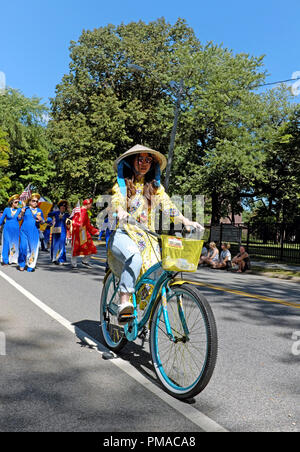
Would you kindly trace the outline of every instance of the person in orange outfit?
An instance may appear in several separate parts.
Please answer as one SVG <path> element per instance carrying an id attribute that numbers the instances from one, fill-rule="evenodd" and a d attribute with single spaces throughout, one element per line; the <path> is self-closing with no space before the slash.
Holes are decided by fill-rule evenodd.
<path id="1" fill-rule="evenodd" d="M 93 227 L 90 223 L 88 212 L 92 207 L 93 200 L 91 198 L 85 200 L 82 207 L 80 208 L 80 212 L 77 212 L 72 219 L 72 253 L 71 262 L 72 268 L 77 268 L 77 256 L 82 256 L 82 264 L 88 268 L 92 268 L 92 266 L 89 262 L 89 256 L 93 254 L 97 254 L 97 249 L 94 244 L 91 235 L 99 235 L 99 230 Z"/>

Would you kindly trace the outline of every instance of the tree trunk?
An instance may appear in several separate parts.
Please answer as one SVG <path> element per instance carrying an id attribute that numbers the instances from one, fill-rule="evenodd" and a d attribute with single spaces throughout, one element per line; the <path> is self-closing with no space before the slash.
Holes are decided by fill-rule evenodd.
<path id="1" fill-rule="evenodd" d="M 213 191 L 211 196 L 212 202 L 212 209 L 211 224 L 214 225 L 218 225 L 220 222 L 221 217 L 220 213 L 219 202 L 219 197 L 217 192 L 215 191 Z"/>

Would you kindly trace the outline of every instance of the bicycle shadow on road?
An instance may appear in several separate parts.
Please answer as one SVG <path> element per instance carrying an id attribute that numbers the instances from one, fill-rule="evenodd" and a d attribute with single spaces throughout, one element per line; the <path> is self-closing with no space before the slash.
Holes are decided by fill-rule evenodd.
<path id="1" fill-rule="evenodd" d="M 118 353 L 117 358 L 119 358 L 130 363 L 138 372 L 158 387 L 162 388 L 156 377 L 153 367 L 148 342 L 145 342 L 142 347 L 142 340 L 137 339 L 138 342 L 128 342 L 122 350 Z M 77 336 L 80 340 L 80 346 L 92 347 L 87 342 L 86 344 L 79 331 L 82 331 L 104 346 L 102 347 L 97 347 L 100 352 L 106 351 L 107 347 L 102 334 L 100 323 L 99 321 L 89 320 L 82 320 L 72 324 L 79 334 Z"/>

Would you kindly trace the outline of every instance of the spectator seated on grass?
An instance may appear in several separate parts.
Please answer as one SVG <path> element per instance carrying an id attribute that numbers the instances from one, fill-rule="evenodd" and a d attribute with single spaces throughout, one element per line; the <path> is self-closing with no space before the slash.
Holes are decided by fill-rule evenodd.
<path id="1" fill-rule="evenodd" d="M 215 243 L 216 242 L 210 242 L 209 245 L 209 250 L 207 256 L 201 256 L 199 264 L 203 264 L 205 265 L 212 266 L 219 261 L 219 251 Z"/>
<path id="2" fill-rule="evenodd" d="M 208 244 L 206 243 L 204 243 L 204 244 L 201 251 L 201 257 L 207 257 L 208 253 L 208 249 L 207 248 Z"/>
<path id="3" fill-rule="evenodd" d="M 238 273 L 241 273 L 247 271 L 245 270 L 250 270 L 251 266 L 250 265 L 250 257 L 248 253 L 246 251 L 244 246 L 240 246 L 240 249 L 239 247 L 240 252 L 233 258 L 232 263 L 238 266 Z"/>
<path id="4" fill-rule="evenodd" d="M 231 255 L 230 250 L 229 252 L 230 247 L 230 243 L 226 242 L 224 242 L 221 244 L 221 248 L 222 250 L 220 254 L 220 258 L 218 262 L 215 262 L 212 266 L 212 268 L 219 269 L 224 269 L 228 270 L 232 268 Z"/>

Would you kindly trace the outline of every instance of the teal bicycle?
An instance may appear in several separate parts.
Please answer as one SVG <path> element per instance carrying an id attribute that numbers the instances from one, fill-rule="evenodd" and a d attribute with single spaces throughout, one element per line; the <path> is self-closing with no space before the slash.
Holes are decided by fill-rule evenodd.
<path id="1" fill-rule="evenodd" d="M 206 387 L 212 376 L 216 363 L 218 343 L 216 324 L 213 313 L 205 297 L 188 281 L 178 278 L 179 271 L 191 271 L 189 259 L 191 249 L 195 247 L 196 240 L 182 239 L 166 236 L 160 236 L 137 223 L 146 232 L 161 241 L 162 255 L 162 261 L 154 265 L 144 274 L 137 281 L 135 292 L 132 296 L 134 312 L 128 323 L 124 325 L 118 325 L 118 310 L 119 296 L 118 291 L 119 279 L 116 273 L 109 270 L 104 279 L 100 305 L 100 322 L 104 339 L 109 349 L 118 353 L 128 342 L 135 341 L 138 337 L 144 340 L 150 329 L 150 351 L 154 368 L 157 376 L 166 391 L 173 396 L 179 399 L 188 399 L 196 396 Z M 170 247 L 168 248 L 166 237 L 169 238 Z M 199 255 L 204 242 L 201 242 Z M 114 266 L 109 257 L 109 264 Z"/>

